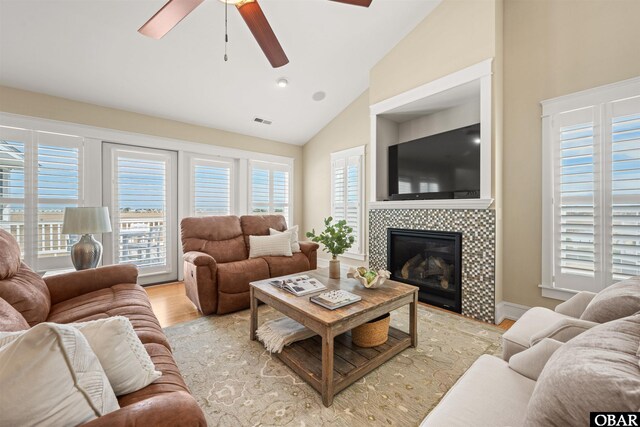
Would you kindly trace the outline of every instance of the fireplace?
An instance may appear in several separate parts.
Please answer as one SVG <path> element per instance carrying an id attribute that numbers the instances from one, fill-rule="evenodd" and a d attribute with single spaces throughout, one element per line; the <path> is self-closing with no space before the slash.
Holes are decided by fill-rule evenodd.
<path id="1" fill-rule="evenodd" d="M 419 287 L 419 300 L 427 303 L 459 313 L 461 312 L 461 284 L 462 234 L 455 232 L 446 232 L 387 228 L 387 267 L 391 274 L 392 279 L 414 285 Z"/>

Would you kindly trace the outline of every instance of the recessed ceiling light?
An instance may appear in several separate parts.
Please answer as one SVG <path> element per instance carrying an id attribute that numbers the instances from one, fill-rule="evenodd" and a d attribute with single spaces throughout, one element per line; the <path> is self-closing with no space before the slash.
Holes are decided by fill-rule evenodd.
<path id="1" fill-rule="evenodd" d="M 326 93 L 323 91 L 318 91 L 312 95 L 312 99 L 316 101 L 321 101 L 326 98 Z"/>
<path id="2" fill-rule="evenodd" d="M 288 84 L 288 80 L 284 78 L 281 78 L 277 80 L 277 85 L 282 88 L 286 87 Z"/>

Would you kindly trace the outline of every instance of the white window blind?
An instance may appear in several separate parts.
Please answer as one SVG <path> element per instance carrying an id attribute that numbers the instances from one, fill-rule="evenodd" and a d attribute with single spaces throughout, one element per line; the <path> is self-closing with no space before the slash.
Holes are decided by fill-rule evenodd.
<path id="1" fill-rule="evenodd" d="M 114 187 L 116 205 L 113 214 L 119 241 L 115 258 L 116 263 L 132 263 L 147 270 L 154 268 L 159 268 L 167 266 L 167 188 L 168 174 L 167 167 L 168 160 L 163 158 L 155 158 L 145 153 L 125 152 L 117 153 L 116 176 Z"/>
<path id="2" fill-rule="evenodd" d="M 282 215 L 286 218 L 289 225 L 291 224 L 290 188 L 291 170 L 290 165 L 285 165 L 273 163 L 257 161 L 250 161 L 250 210 L 251 214 L 278 214 Z"/>
<path id="3" fill-rule="evenodd" d="M 543 240 L 551 238 L 551 245 L 542 245 L 553 252 L 549 257 L 543 251 L 543 276 L 546 270 L 550 277 L 542 277 L 549 287 L 574 291 L 586 290 L 596 292 L 616 281 L 640 274 L 640 82 L 636 82 L 625 88 L 620 86 L 599 88 L 589 93 L 582 93 L 543 103 L 544 111 L 545 157 L 549 164 L 544 167 L 552 172 L 551 191 L 543 190 L 551 197 L 543 197 L 544 210 L 551 212 L 550 221 L 545 221 Z"/>
<path id="4" fill-rule="evenodd" d="M 232 183 L 233 171 L 233 161 L 213 160 L 198 158 L 193 158 L 191 162 L 191 174 L 192 178 L 191 191 L 191 212 L 193 216 L 229 215 L 233 213 Z"/>
<path id="5" fill-rule="evenodd" d="M 32 268 L 42 271 L 68 267 L 71 265 L 68 253 L 71 245 L 75 242 L 76 236 L 63 235 L 61 231 L 65 208 L 83 206 L 82 176 L 83 172 L 83 138 L 67 135 L 1 127 L 0 134 L 0 226 L 13 234 L 19 242 L 24 259 Z"/>
<path id="6" fill-rule="evenodd" d="M 554 244 L 557 249 L 555 253 L 555 281 L 570 289 L 586 288 L 593 289 L 600 278 L 596 276 L 601 269 L 599 261 L 601 250 L 600 243 L 597 239 L 597 226 L 600 220 L 598 203 L 599 183 L 596 179 L 600 175 L 596 169 L 598 158 L 597 148 L 594 143 L 595 137 L 594 108 L 589 108 L 560 114 L 555 120 L 555 133 L 558 140 L 556 146 L 556 160 L 554 201 L 554 214 L 556 229 Z"/>
<path id="7" fill-rule="evenodd" d="M 331 168 L 332 172 L 331 189 L 331 216 L 336 220 L 346 220 L 348 225 L 353 228 L 353 233 L 355 240 L 354 244 L 347 253 L 362 255 L 364 251 L 363 242 L 363 221 L 364 173 L 364 147 L 358 147 L 331 154 Z"/>
<path id="8" fill-rule="evenodd" d="M 613 280 L 619 280 L 632 276 L 640 275 L 640 97 L 636 97 L 611 103 L 610 110 L 611 121 L 610 146 L 610 159 L 608 175 L 611 179 L 611 193 L 609 210 L 611 219 L 610 236 L 607 236 L 610 244 L 611 270 Z"/>

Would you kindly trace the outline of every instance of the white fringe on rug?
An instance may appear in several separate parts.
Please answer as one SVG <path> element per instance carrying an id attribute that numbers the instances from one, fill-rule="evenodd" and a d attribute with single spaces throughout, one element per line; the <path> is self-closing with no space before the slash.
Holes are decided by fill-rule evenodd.
<path id="1" fill-rule="evenodd" d="M 280 353 L 285 346 L 297 341 L 307 339 L 317 334 L 294 320 L 287 317 L 283 317 L 275 320 L 267 321 L 258 328 L 256 332 L 257 337 L 264 343 L 266 349 L 272 353 Z"/>

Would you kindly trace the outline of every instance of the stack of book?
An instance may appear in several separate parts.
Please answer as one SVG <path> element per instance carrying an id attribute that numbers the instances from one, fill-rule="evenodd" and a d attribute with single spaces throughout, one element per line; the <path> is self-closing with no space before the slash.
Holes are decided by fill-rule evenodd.
<path id="1" fill-rule="evenodd" d="M 319 295 L 310 297 L 310 301 L 328 309 L 333 310 L 356 302 L 361 300 L 360 296 L 354 294 L 344 290 L 331 290 L 333 291 L 326 292 Z"/>

